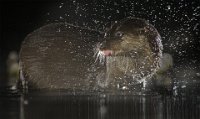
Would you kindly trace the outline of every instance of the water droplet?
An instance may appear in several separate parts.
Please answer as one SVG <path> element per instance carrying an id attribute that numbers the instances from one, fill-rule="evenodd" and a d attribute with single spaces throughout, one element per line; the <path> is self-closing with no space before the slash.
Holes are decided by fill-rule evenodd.
<path id="1" fill-rule="evenodd" d="M 123 90 L 128 90 L 128 87 L 127 86 L 123 86 L 122 89 Z"/>
<path id="2" fill-rule="evenodd" d="M 171 6 L 169 4 L 167 7 L 167 10 L 170 10 L 171 8 Z"/>

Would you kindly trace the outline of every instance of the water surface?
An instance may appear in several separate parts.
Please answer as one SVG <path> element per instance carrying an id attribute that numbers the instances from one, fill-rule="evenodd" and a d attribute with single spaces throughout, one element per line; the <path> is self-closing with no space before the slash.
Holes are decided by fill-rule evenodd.
<path id="1" fill-rule="evenodd" d="M 3 119 L 66 119 L 130 119 L 192 119 L 200 119 L 200 96 L 196 93 L 187 92 L 177 95 L 167 93 L 163 94 L 154 93 L 147 95 L 127 95 L 119 94 L 115 95 L 111 94 L 106 94 L 98 93 L 94 94 L 90 93 L 81 93 L 77 94 L 69 92 L 63 91 L 36 91 L 25 94 L 20 94 L 20 95 L 15 92 L 10 95 L 6 95 L 1 92 L 0 103 L 0 117 Z"/>

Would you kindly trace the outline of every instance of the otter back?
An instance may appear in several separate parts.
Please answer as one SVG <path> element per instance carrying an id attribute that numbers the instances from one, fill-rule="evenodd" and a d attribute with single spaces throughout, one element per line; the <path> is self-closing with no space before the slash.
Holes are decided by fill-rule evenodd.
<path id="1" fill-rule="evenodd" d="M 22 82 L 27 81 L 29 88 L 54 88 L 63 89 L 61 88 L 68 89 L 87 89 L 91 88 L 94 83 L 90 74 L 95 74 L 95 69 L 92 68 L 96 67 L 94 63 L 93 53 L 94 45 L 98 42 L 100 34 L 98 32 L 81 29 L 77 27 L 69 26 L 63 23 L 53 23 L 48 25 L 47 25 L 36 30 L 28 35 L 23 42 L 21 46 L 20 57 L 20 70 L 21 74 L 20 78 Z"/>

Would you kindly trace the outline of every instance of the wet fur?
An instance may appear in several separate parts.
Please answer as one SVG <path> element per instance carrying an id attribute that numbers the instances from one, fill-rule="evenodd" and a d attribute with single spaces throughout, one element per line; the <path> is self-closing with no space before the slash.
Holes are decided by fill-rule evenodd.
<path id="1" fill-rule="evenodd" d="M 62 89 L 91 91 L 98 89 L 98 85 L 102 89 L 111 89 L 115 90 L 123 87 L 122 89 L 129 89 L 123 86 L 135 87 L 131 85 L 136 81 L 140 83 L 152 75 L 159 66 L 159 62 L 162 51 L 160 37 L 155 28 L 143 20 L 135 18 L 128 18 L 113 25 L 111 29 L 106 32 L 107 35 L 103 38 L 99 32 L 84 29 L 67 25 L 63 23 L 55 23 L 44 26 L 34 31 L 27 36 L 21 46 L 20 55 L 20 77 L 21 81 L 25 86 L 27 81 L 29 88 L 38 89 Z M 113 56 L 105 56 L 101 49 L 104 46 L 113 51 Z M 124 32 L 123 38 L 116 37 L 114 34 L 120 30 Z"/>
<path id="2" fill-rule="evenodd" d="M 138 82 L 142 82 L 142 81 L 151 79 L 152 75 L 158 70 L 160 63 L 160 59 L 162 55 L 162 45 L 160 40 L 160 36 L 156 29 L 151 25 L 145 21 L 140 19 L 134 18 L 129 18 L 127 19 L 122 21 L 118 23 L 113 25 L 110 30 L 106 33 L 105 41 L 103 43 L 99 44 L 98 45 L 96 56 L 96 62 L 98 59 L 101 63 L 106 65 L 106 81 L 105 86 L 109 85 L 109 83 L 115 86 L 118 84 L 122 84 L 127 85 L 131 84 L 131 82 L 135 82 L 132 80 L 137 80 Z M 112 56 L 105 56 L 102 51 L 101 48 L 103 45 L 105 51 L 105 49 L 111 50 L 114 52 Z M 123 36 L 119 38 L 113 35 L 120 31 L 120 32 L 123 32 Z"/>

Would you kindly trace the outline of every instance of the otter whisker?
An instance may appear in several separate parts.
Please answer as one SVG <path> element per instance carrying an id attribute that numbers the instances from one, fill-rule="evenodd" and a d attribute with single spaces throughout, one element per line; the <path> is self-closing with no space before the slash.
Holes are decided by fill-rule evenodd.
<path id="1" fill-rule="evenodd" d="M 95 63 L 99 60 L 100 63 L 103 64 L 104 64 L 105 60 L 105 56 L 103 52 L 98 49 L 96 49 L 96 51 L 94 55 L 96 57 L 95 62 Z"/>
<path id="2" fill-rule="evenodd" d="M 99 51 L 98 54 L 101 65 L 102 64 L 105 62 L 105 56 L 103 52 L 101 51 Z"/>

